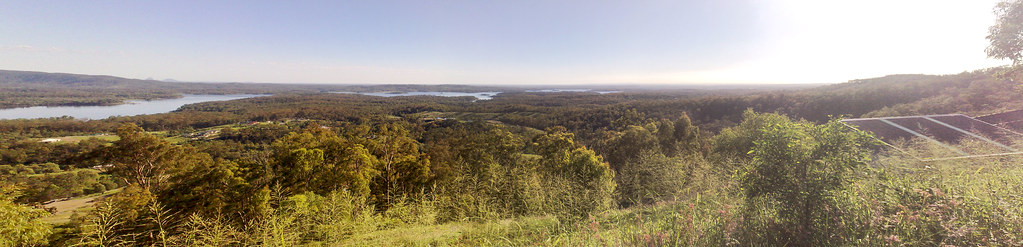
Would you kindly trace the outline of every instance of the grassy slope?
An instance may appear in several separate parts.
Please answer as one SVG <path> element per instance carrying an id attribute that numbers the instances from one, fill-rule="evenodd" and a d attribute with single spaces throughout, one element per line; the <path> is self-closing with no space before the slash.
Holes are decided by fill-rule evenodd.
<path id="1" fill-rule="evenodd" d="M 111 195 L 120 191 L 120 189 L 114 189 L 101 193 L 77 197 L 69 200 L 55 202 L 43 205 L 44 207 L 56 209 L 56 213 L 42 219 L 45 222 L 53 224 L 63 224 L 69 222 L 72 215 L 77 211 L 87 210 L 90 207 L 96 203 L 97 199 Z"/>
<path id="2" fill-rule="evenodd" d="M 38 140 L 51 139 L 56 139 L 61 140 L 56 144 L 69 143 L 76 143 L 86 139 L 92 138 L 96 138 L 107 141 L 115 141 L 119 139 L 116 135 L 104 134 L 99 134 L 95 135 L 87 135 L 67 136 L 47 138 L 33 138 Z"/>

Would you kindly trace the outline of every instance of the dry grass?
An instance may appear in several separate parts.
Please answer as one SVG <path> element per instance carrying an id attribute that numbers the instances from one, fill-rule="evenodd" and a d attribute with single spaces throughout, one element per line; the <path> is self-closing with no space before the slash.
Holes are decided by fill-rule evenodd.
<path id="1" fill-rule="evenodd" d="M 59 137 L 45 138 L 38 138 L 38 140 L 51 139 L 57 139 L 61 140 L 56 144 L 73 143 L 77 143 L 84 140 L 91 138 L 97 138 L 102 140 L 111 141 L 115 141 L 119 139 L 119 137 L 115 135 L 105 134 L 99 134 L 97 135 L 90 135 L 68 136 Z"/>
<path id="2" fill-rule="evenodd" d="M 405 227 L 371 232 L 354 236 L 345 242 L 338 245 L 342 246 L 446 246 L 453 245 L 467 232 L 475 228 L 474 224 L 470 223 L 447 223 L 447 224 Z"/>
<path id="3" fill-rule="evenodd" d="M 114 189 L 101 193 L 83 196 L 70 199 L 65 201 L 61 201 L 43 204 L 44 207 L 49 208 L 56 208 L 56 213 L 42 219 L 45 222 L 57 225 L 69 222 L 71 217 L 75 212 L 87 209 L 93 205 L 101 198 L 111 195 L 120 191 L 120 189 Z"/>

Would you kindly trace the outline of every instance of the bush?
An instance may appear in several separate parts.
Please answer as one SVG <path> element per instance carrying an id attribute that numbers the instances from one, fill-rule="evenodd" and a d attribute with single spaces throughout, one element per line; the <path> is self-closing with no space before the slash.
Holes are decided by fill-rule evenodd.
<path id="1" fill-rule="evenodd" d="M 620 205 L 650 204 L 659 201 L 666 201 L 678 198 L 691 178 L 689 174 L 694 168 L 693 163 L 700 162 L 681 157 L 668 157 L 662 154 L 649 152 L 640 155 L 632 165 L 623 167 L 619 171 L 616 176 Z"/>
<path id="2" fill-rule="evenodd" d="M 783 116 L 772 114 L 749 114 L 737 131 L 728 131 L 732 133 L 744 133 L 735 140 L 752 140 L 752 146 L 748 152 L 752 157 L 739 172 L 739 183 L 745 198 L 747 242 L 805 246 L 816 245 L 840 245 L 851 241 L 844 236 L 832 234 L 832 230 L 842 227 L 848 216 L 842 210 L 841 194 L 851 184 L 854 171 L 865 168 L 871 153 L 868 148 L 876 143 L 866 134 L 847 127 L 838 121 L 820 125 L 804 122 L 794 122 Z M 729 143 L 735 147 L 746 146 L 744 142 L 726 139 L 721 143 Z M 758 126 L 757 132 L 744 128 Z"/>

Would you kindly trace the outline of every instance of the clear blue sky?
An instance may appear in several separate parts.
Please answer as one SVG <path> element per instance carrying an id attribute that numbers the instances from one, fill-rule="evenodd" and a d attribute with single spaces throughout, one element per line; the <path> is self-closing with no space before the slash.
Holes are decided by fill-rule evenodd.
<path id="1" fill-rule="evenodd" d="M 949 74 L 1008 63 L 984 58 L 986 28 L 994 22 L 991 10 L 997 0 L 810 1 L 801 0 L 625 1 L 193 1 L 0 1 L 0 69 L 116 75 L 125 77 L 207 81 L 335 83 L 456 83 L 460 84 L 557 83 L 826 83 L 898 73 Z"/>

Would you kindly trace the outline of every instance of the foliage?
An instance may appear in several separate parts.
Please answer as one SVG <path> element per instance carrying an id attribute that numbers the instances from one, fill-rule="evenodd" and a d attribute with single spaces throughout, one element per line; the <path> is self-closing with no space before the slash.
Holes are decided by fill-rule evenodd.
<path id="1" fill-rule="evenodd" d="M 989 34 L 986 38 L 990 41 L 990 45 L 986 51 L 989 57 L 1003 59 L 1008 59 L 1012 61 L 1014 65 L 1019 65 L 1023 60 L 1023 1 L 1015 0 L 1008 0 L 997 3 L 994 12 L 996 16 L 996 23 L 989 28 Z"/>
<path id="2" fill-rule="evenodd" d="M 22 175 L 0 176 L 0 181 L 16 184 L 20 184 L 26 188 L 20 194 L 16 201 L 28 203 L 40 203 L 58 199 L 67 198 L 103 192 L 121 186 L 112 177 L 97 170 L 93 169 L 76 169 L 68 171 L 60 171 L 58 168 L 57 172 L 53 172 L 29 175 Z"/>
<path id="3" fill-rule="evenodd" d="M 137 185 L 146 190 L 159 191 L 168 174 L 181 170 L 185 170 L 195 163 L 202 162 L 208 162 L 209 157 L 196 156 L 186 155 L 188 151 L 181 147 L 172 145 L 168 142 L 145 132 L 140 128 L 131 124 L 127 124 L 118 128 L 119 139 L 111 146 L 102 150 L 103 156 L 113 165 L 109 169 L 114 176 L 123 179 L 125 183 Z"/>
<path id="4" fill-rule="evenodd" d="M 212 219 L 223 220 L 225 212 L 244 212 L 247 207 L 249 197 L 248 193 L 254 190 L 249 183 L 240 176 L 240 168 L 233 162 L 221 159 L 214 162 L 200 164 L 189 170 L 174 174 L 168 180 L 170 185 L 159 194 L 161 202 L 169 208 L 174 209 L 176 214 L 183 216 L 198 215 L 210 218 L 200 218 L 198 223 L 211 223 L 206 221 Z M 232 218 L 237 215 L 228 215 Z"/>
<path id="5" fill-rule="evenodd" d="M 842 222 L 834 219 L 844 217 L 831 210 L 837 208 L 836 196 L 850 184 L 853 172 L 864 167 L 870 159 L 869 147 L 874 144 L 868 135 L 855 131 L 836 121 L 821 125 L 802 122 L 793 122 L 783 117 L 767 116 L 760 120 L 758 115 L 752 115 L 748 121 L 755 123 L 764 123 L 751 138 L 754 146 L 748 151 L 753 159 L 739 172 L 739 183 L 746 198 L 745 205 L 750 218 L 761 219 L 767 214 L 777 217 L 763 222 L 749 222 L 753 224 L 763 224 L 765 232 L 757 234 L 755 241 L 775 243 L 786 245 L 830 245 L 843 244 L 843 240 L 830 235 L 828 230 Z"/>
<path id="6" fill-rule="evenodd" d="M 299 194 L 308 191 L 324 194 L 333 191 L 344 190 L 353 192 L 356 196 L 365 197 L 370 196 L 370 182 L 379 172 L 377 168 L 378 158 L 373 155 L 361 144 L 355 143 L 350 139 L 343 138 L 332 132 L 319 128 L 313 128 L 301 133 L 292 133 L 274 143 L 273 148 L 274 152 L 271 172 L 275 175 L 273 184 L 278 184 L 290 193 Z"/>
<path id="7" fill-rule="evenodd" d="M 588 148 L 576 145 L 573 139 L 574 135 L 559 129 L 551 129 L 545 134 L 537 136 L 533 140 L 532 146 L 540 157 L 539 166 L 547 188 L 552 188 L 553 192 L 548 195 L 548 205 L 553 205 L 557 216 L 570 219 L 579 219 L 611 208 L 613 203 L 613 195 L 615 188 L 614 173 L 603 159 Z"/>
<path id="8" fill-rule="evenodd" d="M 675 199 L 702 170 L 701 142 L 698 128 L 692 125 L 687 115 L 683 114 L 678 120 L 674 121 L 664 119 L 646 124 L 642 126 L 633 125 L 620 132 L 605 132 L 605 137 L 595 143 L 595 150 L 606 159 L 616 174 L 616 182 L 618 190 L 618 204 L 624 208 L 639 204 Z"/>
<path id="9" fill-rule="evenodd" d="M 5 246 L 30 246 L 43 245 L 47 244 L 47 239 L 52 231 L 52 226 L 41 221 L 40 218 L 46 215 L 47 211 L 27 206 L 19 205 L 13 201 L 17 196 L 18 192 L 16 187 L 10 184 L 0 182 L 0 245 Z"/>
<path id="10" fill-rule="evenodd" d="M 175 218 L 157 199 L 154 195 L 144 188 L 134 185 L 130 185 L 115 195 L 106 199 L 97 205 L 95 211 L 78 219 L 72 219 L 77 222 L 79 237 L 79 245 L 90 246 L 148 245 L 168 245 L 172 234 L 177 233 L 174 228 L 178 225 Z"/>
<path id="11" fill-rule="evenodd" d="M 427 188 L 431 179 L 430 162 L 427 156 L 421 152 L 419 144 L 416 140 L 410 137 L 410 133 L 404 126 L 394 123 L 384 123 L 376 126 L 370 137 L 360 139 L 367 148 L 377 159 L 376 170 L 380 173 L 371 184 L 373 193 L 373 198 L 384 208 L 390 205 L 392 199 L 422 191 Z"/>
<path id="12" fill-rule="evenodd" d="M 684 196 L 686 188 L 693 184 L 699 177 L 693 174 L 699 172 L 700 166 L 703 162 L 698 156 L 674 157 L 668 157 L 662 154 L 646 152 L 642 154 L 627 168 L 617 172 L 615 178 L 619 195 L 619 203 L 625 207 L 642 204 L 653 204 L 660 201 L 671 201 Z"/>
<path id="13" fill-rule="evenodd" d="M 522 138 L 507 131 L 486 124 L 472 124 L 446 123 L 452 126 L 435 126 L 425 133 L 426 144 L 431 147 L 428 151 L 435 171 L 440 218 L 443 221 L 468 220 L 488 220 L 521 215 L 532 215 L 541 213 L 542 201 L 539 195 L 543 189 L 539 184 L 539 177 L 534 164 L 530 164 L 522 153 L 524 145 Z"/>

